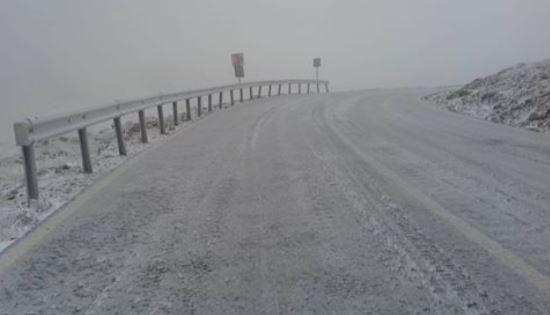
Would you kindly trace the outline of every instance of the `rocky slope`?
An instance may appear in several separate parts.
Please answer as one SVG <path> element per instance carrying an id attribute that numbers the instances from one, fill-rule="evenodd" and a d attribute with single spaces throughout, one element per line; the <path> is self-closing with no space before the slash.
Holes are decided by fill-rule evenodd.
<path id="1" fill-rule="evenodd" d="M 550 132 L 550 59 L 541 62 L 525 64 L 520 64 L 484 78 L 477 79 L 457 90 L 450 90 L 431 95 L 425 98 L 453 111 L 484 119 L 517 127 L 525 128 L 541 132 Z"/>

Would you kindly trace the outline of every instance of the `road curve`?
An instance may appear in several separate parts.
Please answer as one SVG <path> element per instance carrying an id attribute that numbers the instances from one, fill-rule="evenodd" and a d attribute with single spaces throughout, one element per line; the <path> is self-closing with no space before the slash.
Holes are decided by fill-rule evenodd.
<path id="1" fill-rule="evenodd" d="M 307 96 L 284 96 L 245 103 L 201 119 L 104 178 L 20 242 L 0 256 L 0 314 L 42 313 L 47 314 L 81 313 L 86 314 L 276 313 L 473 314 L 548 314 L 550 304 L 550 137 L 442 111 L 418 100 L 428 90 L 379 90 Z"/>

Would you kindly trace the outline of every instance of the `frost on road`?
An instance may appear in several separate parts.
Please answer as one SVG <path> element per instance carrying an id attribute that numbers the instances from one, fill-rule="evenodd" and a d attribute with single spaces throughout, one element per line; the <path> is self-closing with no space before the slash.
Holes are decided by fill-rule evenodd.
<path id="1" fill-rule="evenodd" d="M 550 140 L 548 136 L 451 113 L 418 101 L 426 90 L 384 90 L 309 96 L 286 96 L 241 104 L 228 111 L 207 117 L 108 175 L 0 257 L 0 314 L 42 313 L 51 314 L 74 313 L 99 314 L 263 313 L 486 314 L 545 314 L 550 308 L 550 191 Z"/>

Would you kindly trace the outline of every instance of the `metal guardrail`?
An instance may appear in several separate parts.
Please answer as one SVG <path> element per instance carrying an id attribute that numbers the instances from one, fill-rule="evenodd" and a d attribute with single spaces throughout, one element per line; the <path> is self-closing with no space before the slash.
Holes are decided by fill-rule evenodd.
<path id="1" fill-rule="evenodd" d="M 296 85 L 298 89 L 298 94 L 302 94 L 302 86 L 307 85 L 306 94 L 311 93 L 311 85 L 315 86 L 317 94 L 321 92 L 321 86 L 329 93 L 329 81 L 303 80 L 279 80 L 275 81 L 261 81 L 236 84 L 169 94 L 131 101 L 126 101 L 92 109 L 61 115 L 38 118 L 30 118 L 14 123 L 15 140 L 17 145 L 22 147 L 28 200 L 37 199 L 39 195 L 34 146 L 36 142 L 74 131 L 78 131 L 81 150 L 83 171 L 90 174 L 93 170 L 90 155 L 86 129 L 89 126 L 104 122 L 113 119 L 120 155 L 126 155 L 126 150 L 121 123 L 122 116 L 138 112 L 142 142 L 147 143 L 148 141 L 144 110 L 157 107 L 161 135 L 166 134 L 163 108 L 164 104 L 172 104 L 174 124 L 178 125 L 179 121 L 178 114 L 178 102 L 185 100 L 186 112 L 186 120 L 192 120 L 190 99 L 197 98 L 197 117 L 202 115 L 202 97 L 207 95 L 208 105 L 208 110 L 212 112 L 213 100 L 213 95 L 218 95 L 218 107 L 222 107 L 225 92 L 229 92 L 230 104 L 235 105 L 235 91 L 239 91 L 239 101 L 244 102 L 243 89 L 249 89 L 250 99 L 262 97 L 262 87 L 268 87 L 267 96 L 281 95 L 284 86 L 288 86 L 287 93 L 292 95 L 292 86 Z M 253 89 L 257 87 L 257 93 L 255 98 Z M 277 91 L 274 94 L 273 87 L 278 87 Z"/>

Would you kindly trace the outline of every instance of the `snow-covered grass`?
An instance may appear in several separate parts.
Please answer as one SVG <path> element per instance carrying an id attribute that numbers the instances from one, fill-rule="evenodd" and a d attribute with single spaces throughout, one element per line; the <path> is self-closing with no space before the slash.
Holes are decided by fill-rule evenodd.
<path id="1" fill-rule="evenodd" d="M 149 144 L 141 143 L 139 123 L 135 120 L 128 119 L 124 124 L 124 136 L 128 153 L 126 157 L 119 155 L 115 134 L 113 126 L 106 125 L 89 131 L 89 142 L 94 172 L 90 175 L 82 172 L 79 142 L 76 132 L 71 134 L 43 141 L 36 145 L 36 156 L 40 198 L 28 206 L 21 154 L 13 154 L 0 160 L 0 252 L 3 250 L 77 195 L 82 190 L 129 159 L 143 151 Z M 147 117 L 147 125 L 149 142 L 153 143 L 162 139 L 158 129 L 158 119 L 153 117 Z M 193 122 L 183 122 L 178 126 L 174 126 L 172 116 L 165 117 L 166 130 L 170 134 Z M 203 109 L 203 113 L 207 115 L 208 111 Z"/>
<path id="2" fill-rule="evenodd" d="M 526 64 L 521 64 L 508 68 L 488 77 L 477 79 L 461 88 L 448 90 L 428 96 L 426 99 L 446 108 L 452 111 L 495 122 L 528 129 L 540 132 L 550 132 L 550 59 L 541 62 Z"/>

